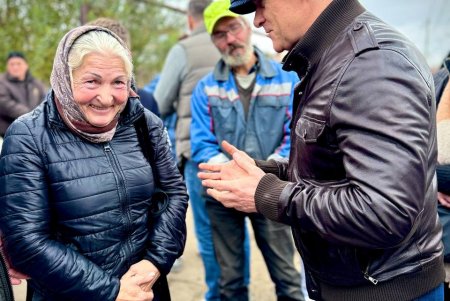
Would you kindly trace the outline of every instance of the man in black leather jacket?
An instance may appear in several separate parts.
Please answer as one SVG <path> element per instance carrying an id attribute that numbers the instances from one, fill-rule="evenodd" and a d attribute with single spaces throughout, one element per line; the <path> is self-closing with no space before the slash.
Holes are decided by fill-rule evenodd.
<path id="1" fill-rule="evenodd" d="M 259 212 L 271 219 L 289 224 L 306 269 L 308 290 L 312 299 L 323 300 L 442 300 L 444 274 L 442 254 L 441 229 L 437 216 L 436 165 L 436 129 L 434 93 L 432 75 L 423 57 L 410 41 L 363 8 L 357 0 L 316 0 L 290 1 L 232 0 L 230 9 L 238 13 L 248 13 L 256 10 L 254 24 L 267 32 L 277 51 L 290 50 L 283 61 L 283 69 L 297 72 L 302 80 L 296 88 L 291 136 L 291 153 L 288 161 L 255 161 L 229 144 L 223 145 L 233 156 L 234 161 L 224 165 L 199 165 L 208 172 L 199 174 L 209 194 L 228 206 L 247 212 Z"/>

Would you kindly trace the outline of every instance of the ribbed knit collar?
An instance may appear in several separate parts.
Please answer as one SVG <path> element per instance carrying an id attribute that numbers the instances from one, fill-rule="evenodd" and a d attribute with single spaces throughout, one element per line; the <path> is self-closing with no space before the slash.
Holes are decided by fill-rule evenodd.
<path id="1" fill-rule="evenodd" d="M 302 38 L 287 55 L 283 58 L 283 69 L 287 71 L 293 71 L 297 72 L 300 78 L 304 77 L 312 67 L 316 65 L 326 49 L 330 46 L 337 37 L 356 17 L 364 12 L 365 8 L 356 0 L 333 0 L 330 4 L 319 16 Z"/>

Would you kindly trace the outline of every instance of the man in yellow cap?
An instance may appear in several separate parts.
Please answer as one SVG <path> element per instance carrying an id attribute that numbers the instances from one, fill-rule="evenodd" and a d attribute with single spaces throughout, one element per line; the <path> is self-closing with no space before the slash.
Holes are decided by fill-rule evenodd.
<path id="1" fill-rule="evenodd" d="M 251 44 L 251 28 L 244 18 L 227 10 L 230 5 L 229 0 L 220 0 L 211 3 L 204 11 L 204 21 L 206 29 L 222 58 L 216 65 L 214 70 L 203 78 L 194 89 L 191 102 L 192 113 L 191 134 L 191 145 L 193 161 L 214 163 L 225 162 L 229 159 L 219 146 L 223 140 L 231 141 L 259 159 L 282 158 L 288 156 L 291 113 L 290 101 L 297 78 L 296 74 L 283 72 L 278 63 L 265 57 L 263 53 Z M 288 226 L 265 219 L 260 213 L 244 214 L 226 207 L 211 198 L 206 198 L 206 209 L 211 220 L 214 249 L 221 269 L 220 288 L 220 300 L 225 301 L 248 301 L 248 289 L 244 279 L 244 242 L 246 216 L 251 220 L 257 244 L 261 251 L 274 284 L 278 301 L 297 300 L 304 300 L 300 287 L 300 276 L 294 265 L 293 258 L 294 254 L 293 241 Z"/>

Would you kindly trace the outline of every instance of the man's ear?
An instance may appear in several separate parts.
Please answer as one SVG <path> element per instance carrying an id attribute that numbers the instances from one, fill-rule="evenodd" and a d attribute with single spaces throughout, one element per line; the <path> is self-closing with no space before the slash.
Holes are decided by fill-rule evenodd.
<path id="1" fill-rule="evenodd" d="M 191 32 L 194 28 L 195 21 L 193 17 L 190 15 L 187 16 L 188 20 L 188 27 Z"/>

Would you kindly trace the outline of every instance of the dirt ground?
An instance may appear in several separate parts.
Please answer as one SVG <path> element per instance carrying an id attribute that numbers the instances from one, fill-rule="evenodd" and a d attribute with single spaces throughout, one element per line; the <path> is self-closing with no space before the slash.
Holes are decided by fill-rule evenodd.
<path id="1" fill-rule="evenodd" d="M 206 288 L 203 278 L 204 272 L 200 257 L 197 250 L 194 234 L 192 214 L 189 209 L 187 217 L 187 222 L 188 232 L 186 248 L 182 260 L 182 266 L 179 271 L 170 273 L 168 279 L 172 297 L 172 301 L 199 301 L 203 300 Z M 255 241 L 251 238 L 251 274 L 250 297 L 250 301 L 275 301 L 274 286 L 270 279 L 259 249 L 256 246 Z M 25 301 L 26 286 L 22 284 L 14 287 L 14 292 L 16 301 Z M 298 258 L 296 258 L 297 266 L 300 266 Z"/>

